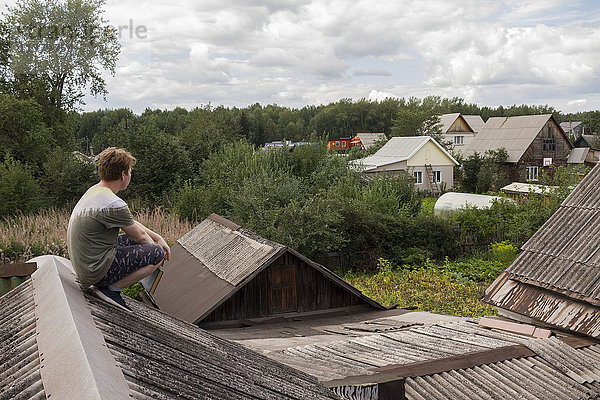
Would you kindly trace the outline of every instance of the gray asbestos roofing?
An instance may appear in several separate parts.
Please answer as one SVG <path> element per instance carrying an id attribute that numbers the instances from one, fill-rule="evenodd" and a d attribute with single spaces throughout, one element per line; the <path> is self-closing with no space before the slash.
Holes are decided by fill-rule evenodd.
<path id="1" fill-rule="evenodd" d="M 521 344 L 533 352 L 528 356 L 509 358 L 503 361 L 483 362 L 468 368 L 451 368 L 445 371 L 421 376 L 406 376 L 406 398 L 411 399 L 506 399 L 510 398 L 537 399 L 583 399 L 600 397 L 600 345 L 592 345 L 576 349 L 556 338 L 535 338 L 484 328 L 472 322 L 460 321 L 413 327 L 394 332 L 380 333 L 327 343 L 306 345 L 268 352 L 268 357 L 313 375 L 340 394 L 360 393 L 364 397 L 368 398 L 369 379 L 377 380 L 377 368 L 406 365 L 427 360 L 437 360 L 436 365 L 442 364 L 445 358 L 493 349 L 500 349 Z M 352 380 L 361 377 L 362 384 L 360 388 L 353 386 Z"/>
<path id="2" fill-rule="evenodd" d="M 444 114 L 439 117 L 440 119 L 441 129 L 442 133 L 446 133 L 451 127 L 460 115 L 460 113 L 452 113 L 448 114 Z"/>
<path id="3" fill-rule="evenodd" d="M 417 136 L 413 137 L 393 137 L 380 149 L 373 155 L 363 159 L 355 160 L 354 164 L 362 167 L 367 170 L 382 166 L 407 160 L 417 153 L 427 142 L 432 141 L 448 158 L 448 164 L 454 165 L 458 164 L 454 158 L 449 154 L 433 139 L 429 136 Z"/>
<path id="4" fill-rule="evenodd" d="M 412 155 L 428 141 L 432 138 L 428 136 L 416 136 L 414 137 L 393 137 L 380 149 L 375 154 L 375 156 L 386 157 L 392 157 L 398 160 L 406 160 Z"/>
<path id="5" fill-rule="evenodd" d="M 0 298 L 0 398 L 5 399 L 46 399 L 46 396 L 40 373 L 40 360 L 36 338 L 36 324 L 33 300 L 33 287 L 30 279 Z"/>
<path id="6" fill-rule="evenodd" d="M 138 302 L 128 301 L 134 312 L 124 311 L 81 292 L 67 260 L 58 257 L 44 256 L 31 280 L 20 285 L 0 299 L 0 399 L 30 398 L 83 399 L 117 399 L 124 398 L 147 399 L 216 399 L 272 399 L 337 398 L 333 394 L 308 375 L 277 363 L 240 345 L 216 337 L 191 324 L 176 319 Z"/>
<path id="7" fill-rule="evenodd" d="M 588 154 L 590 150 L 590 148 L 573 148 L 571 151 L 567 160 L 567 163 L 572 163 L 579 164 L 584 163 Z"/>
<path id="8" fill-rule="evenodd" d="M 381 140 L 385 140 L 386 138 L 384 133 L 356 133 L 365 149 L 367 149 L 374 145 L 377 141 Z"/>
<path id="9" fill-rule="evenodd" d="M 487 150 L 497 150 L 501 148 L 506 148 L 508 155 L 507 162 L 515 163 L 519 161 L 543 127 L 553 115 L 546 114 L 544 115 L 533 115 L 509 117 L 493 117 L 489 118 L 482 130 L 477 135 L 463 154 L 468 157 L 476 152 L 483 155 Z"/>
<path id="10" fill-rule="evenodd" d="M 481 116 L 477 115 L 462 115 L 462 116 L 469 125 L 474 132 L 476 133 L 480 132 L 483 128 L 485 124 Z"/>
<path id="11" fill-rule="evenodd" d="M 207 218 L 177 241 L 190 253 L 195 257 L 207 268 L 218 277 L 235 287 L 280 251 L 284 246 L 259 237 L 251 232 L 239 228 L 234 230 L 211 219 Z"/>
<path id="12" fill-rule="evenodd" d="M 503 309 L 533 318 L 540 321 L 595 337 L 600 337 L 600 166 L 596 165 L 565 200 L 553 216 L 523 245 L 521 253 L 497 280 L 487 289 L 484 300 Z"/>

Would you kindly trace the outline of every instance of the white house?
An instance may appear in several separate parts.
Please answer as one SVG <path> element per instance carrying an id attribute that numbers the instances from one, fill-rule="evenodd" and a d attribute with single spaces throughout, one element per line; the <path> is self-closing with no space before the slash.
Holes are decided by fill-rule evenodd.
<path id="1" fill-rule="evenodd" d="M 393 137 L 378 151 L 374 155 L 355 161 L 357 168 L 368 174 L 383 172 L 397 173 L 402 172 L 409 173 L 414 179 L 416 187 L 420 190 L 429 190 L 437 194 L 442 190 L 450 190 L 453 186 L 453 171 L 458 162 L 439 144 L 431 136 L 417 136 L 415 137 Z"/>

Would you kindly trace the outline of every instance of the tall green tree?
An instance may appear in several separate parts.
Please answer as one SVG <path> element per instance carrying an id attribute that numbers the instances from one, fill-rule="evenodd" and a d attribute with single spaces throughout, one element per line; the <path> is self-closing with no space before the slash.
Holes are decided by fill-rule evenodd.
<path id="1" fill-rule="evenodd" d="M 4 16 L 5 40 L 8 47 L 5 56 L 4 80 L 11 82 L 16 91 L 27 91 L 35 87 L 38 96 L 43 95 L 51 106 L 59 110 L 72 108 L 81 103 L 83 97 L 88 90 L 93 95 L 104 95 L 108 92 L 101 71 L 106 70 L 114 74 L 120 47 L 116 33 L 108 25 L 106 20 L 102 18 L 104 0 L 19 0 L 14 6 L 10 7 Z"/>

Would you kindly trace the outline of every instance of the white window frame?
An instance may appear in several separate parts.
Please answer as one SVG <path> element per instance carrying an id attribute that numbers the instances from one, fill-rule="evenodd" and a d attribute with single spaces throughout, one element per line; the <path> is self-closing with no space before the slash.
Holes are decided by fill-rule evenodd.
<path id="1" fill-rule="evenodd" d="M 413 174 L 413 176 L 415 180 L 415 184 L 422 184 L 423 182 L 423 172 L 421 171 L 414 171 Z"/>
<path id="2" fill-rule="evenodd" d="M 527 171 L 527 180 L 530 181 L 537 181 L 539 176 L 539 167 L 537 166 L 528 166 L 526 167 Z"/>
<path id="3" fill-rule="evenodd" d="M 461 136 L 457 135 L 458 136 L 454 136 L 454 145 L 459 146 L 464 145 L 464 136 L 460 135 Z"/>
<path id="4" fill-rule="evenodd" d="M 434 181 L 437 183 L 441 183 L 442 181 L 442 171 L 440 170 L 435 170 L 433 171 Z"/>

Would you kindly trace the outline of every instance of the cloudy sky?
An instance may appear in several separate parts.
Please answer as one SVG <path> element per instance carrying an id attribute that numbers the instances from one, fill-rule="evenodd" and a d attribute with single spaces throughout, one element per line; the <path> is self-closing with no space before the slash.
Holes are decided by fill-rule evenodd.
<path id="1" fill-rule="evenodd" d="M 243 107 L 255 103 L 300 107 L 310 104 L 324 104 L 344 98 L 377 100 L 392 96 L 399 97 L 438 95 L 444 97 L 460 97 L 480 105 L 549 104 L 565 112 L 600 109 L 600 2 L 591 1 L 527 0 L 523 1 L 449 0 L 263 0 L 149 0 L 142 2 L 130 0 L 107 0 L 104 17 L 121 32 L 122 51 L 115 77 L 107 77 L 108 91 L 107 101 L 87 97 L 85 109 L 127 107 L 141 113 L 146 107 L 168 109 L 178 106 L 189 108 L 208 104 Z"/>

